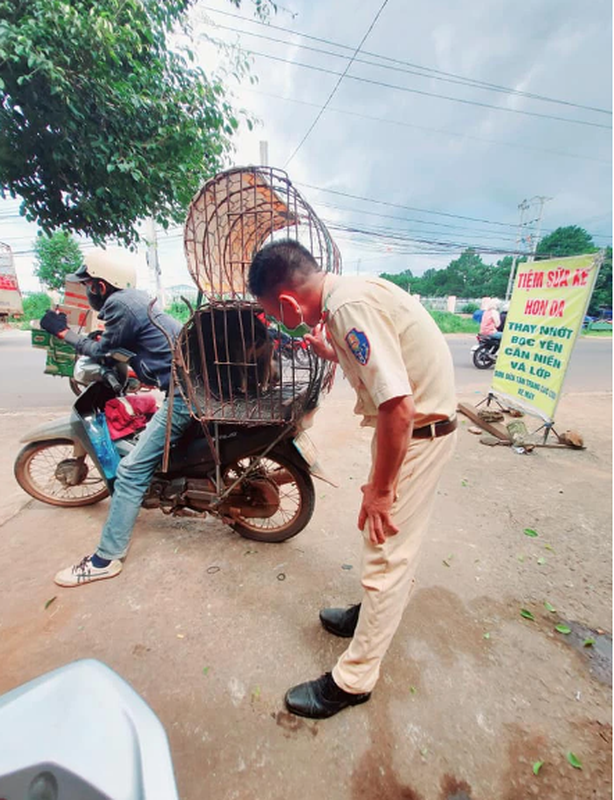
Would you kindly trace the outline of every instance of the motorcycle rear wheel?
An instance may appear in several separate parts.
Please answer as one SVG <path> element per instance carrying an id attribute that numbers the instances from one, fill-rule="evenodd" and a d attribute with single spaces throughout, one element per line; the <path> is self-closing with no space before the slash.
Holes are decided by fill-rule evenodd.
<path id="1" fill-rule="evenodd" d="M 473 354 L 473 362 L 475 367 L 482 370 L 491 368 L 495 364 L 495 360 L 490 353 L 490 352 L 486 347 L 480 346 Z"/>
<path id="2" fill-rule="evenodd" d="M 300 533 L 310 521 L 315 507 L 315 491 L 310 474 L 279 453 L 271 453 L 261 460 L 261 464 L 253 474 L 260 479 L 266 478 L 278 486 L 280 500 L 278 509 L 271 517 L 259 518 L 252 518 L 241 516 L 231 523 L 231 527 L 244 538 L 263 542 L 276 543 L 284 541 Z M 236 480 L 250 465 L 252 459 L 246 458 L 228 466 L 224 474 L 224 478 L 228 483 Z M 249 474 L 245 480 L 249 482 Z"/>
<path id="3" fill-rule="evenodd" d="M 74 486 L 65 485 L 59 478 L 61 465 L 66 465 L 70 468 L 76 468 L 72 440 L 57 439 L 28 444 L 19 452 L 14 465 L 14 475 L 22 489 L 36 499 L 51 505 L 62 507 L 77 507 L 95 504 L 108 497 L 109 493 L 103 478 L 87 454 L 82 463 L 85 473 L 82 479 Z"/>

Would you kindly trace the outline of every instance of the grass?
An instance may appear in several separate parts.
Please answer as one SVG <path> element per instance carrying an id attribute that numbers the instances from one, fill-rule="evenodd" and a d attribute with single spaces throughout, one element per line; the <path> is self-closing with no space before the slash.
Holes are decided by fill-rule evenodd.
<path id="1" fill-rule="evenodd" d="M 590 337 L 594 337 L 611 338 L 612 336 L 612 330 L 594 330 L 588 329 L 590 330 L 584 330 L 580 333 L 584 336 Z"/>
<path id="2" fill-rule="evenodd" d="M 465 318 L 449 312 L 438 311 L 427 308 L 427 309 L 443 333 L 478 333 L 480 324 L 471 319 Z"/>

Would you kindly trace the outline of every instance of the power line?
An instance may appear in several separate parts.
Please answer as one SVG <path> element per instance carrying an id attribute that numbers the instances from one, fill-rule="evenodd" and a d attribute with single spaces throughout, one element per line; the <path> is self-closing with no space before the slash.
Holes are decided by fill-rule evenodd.
<path id="1" fill-rule="evenodd" d="M 437 211 L 404 205 L 362 196 L 354 195 L 350 193 L 316 186 L 304 183 L 296 182 L 297 185 L 307 188 L 353 199 L 396 208 L 452 218 L 461 219 L 472 222 L 477 222 L 516 229 L 516 225 L 482 218 L 478 218 L 447 212 Z"/>
<path id="2" fill-rule="evenodd" d="M 369 115 L 329 106 L 328 111 L 377 122 L 442 134 L 452 137 L 462 138 L 521 149 L 525 149 L 548 154 L 585 160 L 611 165 L 612 161 L 562 151 L 552 150 L 535 146 L 497 140 L 428 127 Z M 319 108 L 319 104 L 287 97 L 254 89 L 245 89 L 246 92 L 283 100 L 287 102 Z"/>
<path id="3" fill-rule="evenodd" d="M 413 68 L 431 74 L 421 75 L 436 80 L 455 79 L 448 82 L 459 83 L 476 88 L 502 92 L 521 97 L 574 107 L 612 116 L 612 111 L 576 103 L 571 101 L 541 95 L 471 78 L 454 73 L 448 72 L 379 54 L 363 50 L 362 55 L 377 58 L 390 63 Z M 333 46 L 345 50 L 353 50 L 349 46 L 324 38 L 311 35 L 290 29 L 253 19 L 248 19 L 240 15 L 204 6 L 205 10 L 253 24 L 276 30 L 306 39 Z M 216 27 L 274 41 L 320 52 L 327 52 L 331 55 L 339 55 L 326 51 L 321 51 L 301 45 L 280 40 L 246 31 L 241 31 L 215 23 Z M 356 60 L 363 64 L 361 59 Z M 409 73 L 420 75 L 422 73 Z"/>
<path id="4" fill-rule="evenodd" d="M 343 74 L 335 71 L 252 50 L 245 50 L 246 53 L 265 58 L 278 62 L 291 64 L 295 66 L 335 76 L 362 83 L 433 98 L 446 100 L 457 103 L 491 109 L 507 113 L 517 114 L 598 128 L 607 130 L 611 130 L 612 126 L 585 120 L 580 120 L 519 109 L 513 109 L 473 100 L 463 99 L 403 86 L 345 74 L 351 63 L 351 61 Z"/>
<path id="5" fill-rule="evenodd" d="M 382 12 L 389 0 L 383 0 L 383 2 L 378 10 L 366 32 L 348 62 L 343 72 L 339 76 L 339 78 L 312 124 L 300 142 L 286 162 L 284 168 L 290 163 L 301 148 L 313 130 L 326 109 L 337 90 L 343 79 L 346 75 L 360 49 L 374 27 Z"/>

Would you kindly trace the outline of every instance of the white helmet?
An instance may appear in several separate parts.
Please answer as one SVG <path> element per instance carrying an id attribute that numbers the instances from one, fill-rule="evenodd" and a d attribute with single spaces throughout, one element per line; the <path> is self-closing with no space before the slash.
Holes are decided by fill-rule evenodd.
<path id="1" fill-rule="evenodd" d="M 111 254 L 103 250 L 95 250 L 84 255 L 84 264 L 74 273 L 66 276 L 66 280 L 82 282 L 92 279 L 100 279 L 117 289 L 135 288 L 136 282 L 136 270 L 133 264 L 127 260 L 124 254 Z"/>

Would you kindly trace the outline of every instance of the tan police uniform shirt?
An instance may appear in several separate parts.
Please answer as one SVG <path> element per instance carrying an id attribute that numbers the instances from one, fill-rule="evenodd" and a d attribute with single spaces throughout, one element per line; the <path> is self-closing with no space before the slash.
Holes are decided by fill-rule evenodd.
<path id="1" fill-rule="evenodd" d="M 375 426 L 379 405 L 398 396 L 412 396 L 416 409 L 415 428 L 454 416 L 456 407 L 453 366 L 450 352 L 444 337 L 431 316 L 418 300 L 389 281 L 377 278 L 342 277 L 326 275 L 322 296 L 324 319 L 341 367 L 356 391 L 358 399 L 354 412 L 364 416 L 363 425 Z"/>

